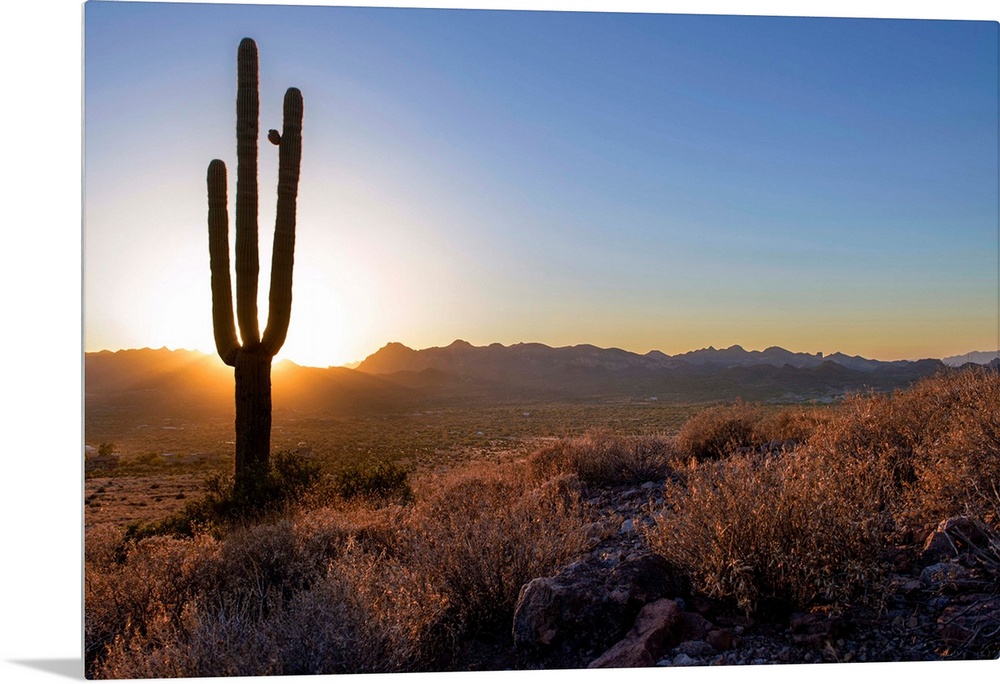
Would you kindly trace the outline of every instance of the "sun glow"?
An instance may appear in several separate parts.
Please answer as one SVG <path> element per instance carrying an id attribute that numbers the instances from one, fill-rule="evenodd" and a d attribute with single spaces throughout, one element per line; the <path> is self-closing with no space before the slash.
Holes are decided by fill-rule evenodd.
<path id="1" fill-rule="evenodd" d="M 301 366 L 338 366 L 358 360 L 359 348 L 371 327 L 376 306 L 370 283 L 371 274 L 359 268 L 322 269 L 313 267 L 306 256 L 301 259 L 307 263 L 296 265 L 292 298 L 292 314 L 284 344 L 275 360 L 287 359 Z"/>

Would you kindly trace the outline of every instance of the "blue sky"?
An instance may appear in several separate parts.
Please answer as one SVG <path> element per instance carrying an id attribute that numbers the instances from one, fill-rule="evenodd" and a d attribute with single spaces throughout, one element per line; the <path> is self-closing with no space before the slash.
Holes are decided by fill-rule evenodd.
<path id="1" fill-rule="evenodd" d="M 998 39 L 997 22 L 133 3 L 91 2 L 85 5 L 85 220 L 84 346 L 88 350 L 154 346 L 212 349 L 204 177 L 208 162 L 218 156 L 230 165 L 231 202 L 235 193 L 235 51 L 242 36 L 256 38 L 261 58 L 261 130 L 279 126 L 281 94 L 290 85 L 303 90 L 305 109 L 293 312 L 284 356 L 311 366 L 357 361 L 391 340 L 421 349 L 461 338 L 477 344 L 537 341 L 554 345 L 583 343 L 676 353 L 711 345 L 850 353 L 879 358 L 939 357 L 998 346 Z M 265 317 L 276 167 L 276 148 L 261 144 L 261 320 Z"/>

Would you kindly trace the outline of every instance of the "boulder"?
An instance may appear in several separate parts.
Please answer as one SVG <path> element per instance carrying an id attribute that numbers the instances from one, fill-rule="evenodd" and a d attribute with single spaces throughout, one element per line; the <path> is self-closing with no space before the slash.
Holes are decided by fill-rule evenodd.
<path id="1" fill-rule="evenodd" d="M 675 601 L 664 598 L 648 604 L 641 609 L 632 628 L 624 638 L 595 660 L 589 664 L 587 668 L 613 668 L 646 667 L 652 666 L 670 650 L 679 640 L 683 624 L 682 612 Z"/>
<path id="2" fill-rule="evenodd" d="M 955 516 L 939 523 L 935 530 L 927 536 L 921 552 L 921 560 L 924 565 L 936 563 L 945 560 L 956 558 L 959 554 L 968 549 L 970 544 L 978 546 L 988 545 L 988 539 L 981 524 L 972 518 L 961 516 Z"/>
<path id="3" fill-rule="evenodd" d="M 689 656 L 697 658 L 703 658 L 712 656 L 716 654 L 716 650 L 711 644 L 704 640 L 686 640 L 676 645 L 676 653 L 683 653 Z"/>
<path id="4" fill-rule="evenodd" d="M 573 649 L 603 651 L 623 637 L 633 625 L 642 607 L 659 599 L 679 595 L 683 587 L 678 574 L 664 558 L 656 554 L 648 554 L 623 561 L 611 569 L 594 559 L 574 563 L 554 576 L 534 579 L 521 588 L 516 606 L 513 624 L 513 637 L 515 645 L 520 648 L 547 650 L 558 645 Z"/>

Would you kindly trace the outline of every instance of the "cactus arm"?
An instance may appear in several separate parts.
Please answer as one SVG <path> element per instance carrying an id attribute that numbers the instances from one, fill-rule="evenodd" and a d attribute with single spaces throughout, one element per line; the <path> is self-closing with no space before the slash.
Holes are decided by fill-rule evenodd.
<path id="1" fill-rule="evenodd" d="M 265 350 L 273 356 L 283 345 L 287 333 L 291 307 L 293 262 L 295 238 L 297 193 L 301 161 L 301 132 L 303 113 L 303 103 L 300 91 L 295 88 L 288 88 L 284 100 L 283 128 L 279 148 L 279 173 L 269 301 L 268 319 L 262 342 Z"/>
<path id="2" fill-rule="evenodd" d="M 237 339 L 233 314 L 229 256 L 227 193 L 227 173 L 225 165 L 221 160 L 213 160 L 208 167 L 207 182 L 209 210 L 208 217 L 213 323 L 216 347 L 221 358 L 227 365 L 234 366 L 239 346 Z"/>
<path id="3" fill-rule="evenodd" d="M 241 41 L 238 52 L 237 125 L 237 157 L 236 248 L 236 310 L 240 334 L 244 348 L 255 345 L 259 340 L 259 333 L 257 313 L 257 288 L 259 267 L 258 248 L 258 143 L 259 96 L 258 55 L 256 43 L 248 37 Z"/>

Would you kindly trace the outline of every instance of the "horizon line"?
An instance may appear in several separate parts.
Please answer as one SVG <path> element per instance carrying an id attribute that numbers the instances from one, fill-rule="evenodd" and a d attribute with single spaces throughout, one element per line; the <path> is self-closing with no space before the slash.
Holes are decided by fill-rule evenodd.
<path id="1" fill-rule="evenodd" d="M 831 352 L 815 351 L 817 352 L 797 351 L 778 345 L 772 345 L 759 349 L 749 349 L 738 343 L 727 346 L 709 346 L 671 354 L 658 349 L 651 349 L 646 352 L 640 352 L 616 346 L 603 347 L 595 344 L 583 342 L 565 345 L 555 345 L 534 341 L 505 344 L 498 342 L 480 345 L 472 344 L 462 338 L 458 338 L 445 345 L 435 345 L 418 348 L 394 340 L 387 342 L 373 352 L 361 359 L 338 364 L 329 364 L 325 366 L 301 364 L 290 358 L 277 356 L 277 362 L 289 362 L 304 368 L 354 368 L 370 357 L 382 350 L 393 345 L 398 345 L 411 351 L 418 352 L 451 347 L 457 344 L 463 344 L 476 349 L 484 349 L 498 345 L 504 348 L 531 345 L 537 345 L 553 349 L 570 349 L 580 347 L 590 347 L 603 351 L 619 351 L 640 356 L 646 356 L 656 353 L 672 358 L 704 351 L 716 351 L 741 350 L 747 353 L 763 353 L 770 350 L 778 350 L 793 354 L 813 356 L 825 359 L 837 355 L 873 361 L 888 362 L 956 359 L 981 354 L 995 354 L 1000 358 L 1000 344 L 996 350 L 971 350 L 964 353 L 940 356 L 927 356 L 916 358 L 882 359 L 839 351 Z M 215 350 L 207 351 L 197 348 L 161 346 L 156 347 L 152 346 L 121 348 L 117 349 L 83 350 L 84 355 L 136 351 L 158 351 L 199 353 L 208 356 L 217 356 Z"/>

